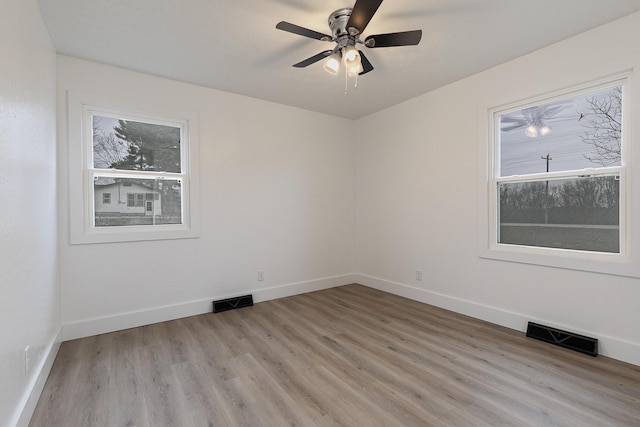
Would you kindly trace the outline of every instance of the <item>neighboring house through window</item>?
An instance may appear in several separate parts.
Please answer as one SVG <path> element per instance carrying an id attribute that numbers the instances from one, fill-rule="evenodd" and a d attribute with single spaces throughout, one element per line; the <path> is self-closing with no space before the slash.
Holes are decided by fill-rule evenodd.
<path id="1" fill-rule="evenodd" d="M 107 241 L 146 240 L 191 237 L 197 237 L 198 215 L 196 194 L 197 180 L 194 155 L 197 151 L 197 119 L 194 114 L 175 113 L 154 113 L 153 108 L 143 114 L 139 112 L 145 110 L 114 107 L 111 102 L 86 101 L 81 98 L 92 96 L 73 95 L 70 104 L 70 119 L 80 119 L 80 133 L 70 133 L 70 146 L 81 151 L 85 166 L 78 164 L 72 166 L 85 178 L 87 192 L 83 193 L 79 188 L 72 188 L 71 198 L 73 214 L 80 208 L 83 214 L 81 229 L 72 221 L 72 243 L 89 243 Z"/>

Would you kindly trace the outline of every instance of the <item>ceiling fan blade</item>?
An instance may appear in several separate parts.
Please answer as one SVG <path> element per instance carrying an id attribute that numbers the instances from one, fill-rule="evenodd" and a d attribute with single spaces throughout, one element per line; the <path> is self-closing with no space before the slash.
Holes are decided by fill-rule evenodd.
<path id="1" fill-rule="evenodd" d="M 315 55 L 300 62 L 293 65 L 293 67 L 300 68 L 306 67 L 327 57 L 332 54 L 333 50 L 328 50 L 323 52 L 322 52 Z"/>
<path id="2" fill-rule="evenodd" d="M 373 70 L 374 68 L 362 51 L 358 50 L 359 53 L 361 58 L 361 62 L 363 69 L 364 70 L 358 74 L 361 75 L 368 73 L 368 72 Z"/>
<path id="3" fill-rule="evenodd" d="M 347 30 L 354 28 L 358 30 L 357 34 L 361 34 L 364 30 L 375 13 L 382 2 L 382 0 L 357 0 L 353 7 L 351 14 L 346 26 Z"/>
<path id="4" fill-rule="evenodd" d="M 324 41 L 331 41 L 332 37 L 328 35 L 321 33 L 302 27 L 284 21 L 280 21 L 276 26 L 276 28 L 285 31 L 311 38 Z"/>
<path id="5" fill-rule="evenodd" d="M 557 106 L 549 107 L 543 114 L 544 117 L 548 118 L 552 118 L 564 109 L 564 106 L 560 105 Z"/>
<path id="6" fill-rule="evenodd" d="M 512 123 L 525 124 L 527 123 L 525 119 L 520 117 L 514 117 L 506 116 L 502 116 L 500 120 L 501 120 L 502 123 Z"/>
<path id="7" fill-rule="evenodd" d="M 412 31 L 400 32 L 374 35 L 368 36 L 365 40 L 365 45 L 371 48 L 416 45 L 420 42 L 422 35 L 422 30 L 414 30 Z"/>
<path id="8" fill-rule="evenodd" d="M 523 124 L 516 124 L 514 125 L 506 126 L 501 128 L 502 131 L 509 131 L 521 128 L 523 128 L 527 125 Z"/>

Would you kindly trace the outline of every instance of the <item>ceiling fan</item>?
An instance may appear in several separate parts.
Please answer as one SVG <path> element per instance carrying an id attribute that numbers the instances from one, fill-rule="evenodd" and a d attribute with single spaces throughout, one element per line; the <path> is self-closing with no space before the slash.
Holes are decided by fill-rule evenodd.
<path id="1" fill-rule="evenodd" d="M 525 129 L 525 135 L 532 138 L 548 135 L 552 131 L 548 123 L 562 118 L 557 115 L 565 109 L 565 104 L 561 103 L 536 106 L 524 109 L 501 117 L 501 122 L 502 126 L 501 130 L 506 132 L 519 129 Z"/>
<path id="2" fill-rule="evenodd" d="M 362 51 L 356 48 L 356 44 L 362 44 L 369 48 L 418 45 L 422 36 L 422 30 L 417 30 L 384 34 L 370 35 L 363 40 L 359 37 L 363 32 L 382 2 L 382 0 L 357 0 L 352 8 L 343 8 L 335 11 L 328 17 L 328 23 L 331 30 L 331 35 L 321 33 L 283 21 L 277 23 L 276 28 L 285 31 L 322 41 L 336 42 L 336 46 L 331 50 L 326 50 L 293 65 L 297 68 L 306 67 L 323 59 L 327 58 L 324 65 L 325 70 L 334 75 L 338 73 L 342 62 L 346 68 L 346 72 L 349 76 L 365 74 L 374 69 Z"/>

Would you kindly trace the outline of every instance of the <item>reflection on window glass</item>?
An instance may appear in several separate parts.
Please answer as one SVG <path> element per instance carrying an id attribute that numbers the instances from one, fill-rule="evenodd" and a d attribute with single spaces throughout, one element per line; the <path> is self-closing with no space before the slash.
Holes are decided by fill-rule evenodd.
<path id="1" fill-rule="evenodd" d="M 599 176 L 526 182 L 506 182 L 498 183 L 499 199 L 499 243 L 590 251 L 619 253 L 620 249 L 619 236 L 619 211 L 620 189 L 618 176 Z"/>
<path id="2" fill-rule="evenodd" d="M 93 168 L 146 171 L 155 171 L 177 173 L 181 173 L 180 134 L 180 127 L 153 124 L 95 115 L 92 118 L 93 162 Z"/>
<path id="3" fill-rule="evenodd" d="M 94 179 L 95 221 L 95 227 L 128 226 L 174 224 L 182 224 L 181 200 L 182 188 L 180 180 L 163 179 L 119 178 L 104 176 Z"/>
<path id="4" fill-rule="evenodd" d="M 558 101 L 534 106 L 500 116 L 500 176 L 504 177 L 509 176 L 621 165 L 622 91 L 621 85 Z"/>

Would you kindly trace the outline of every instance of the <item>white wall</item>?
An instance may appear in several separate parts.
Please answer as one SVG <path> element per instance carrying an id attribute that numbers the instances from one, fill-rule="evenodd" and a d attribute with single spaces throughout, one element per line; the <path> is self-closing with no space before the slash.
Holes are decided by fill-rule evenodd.
<path id="1" fill-rule="evenodd" d="M 65 202 L 60 205 L 60 261 L 64 334 L 67 339 L 210 311 L 212 300 L 251 292 L 258 301 L 351 282 L 354 254 L 354 127 L 351 121 L 101 65 L 64 56 L 58 56 L 59 189 L 62 201 L 68 200 L 66 90 L 110 95 L 119 99 L 169 106 L 182 111 L 197 112 L 199 116 L 201 237 L 197 239 L 81 245 L 69 245 L 69 207 Z M 265 281 L 257 282 L 257 270 L 265 270 Z"/>
<path id="2" fill-rule="evenodd" d="M 636 14 L 593 30 L 357 121 L 356 250 L 356 270 L 359 282 L 525 331 L 527 320 L 533 320 L 598 337 L 602 353 L 640 365 L 640 279 L 484 259 L 479 258 L 480 213 L 479 182 L 484 164 L 487 110 L 492 107 L 542 94 L 632 68 L 640 66 L 640 14 Z M 633 74 L 632 105 L 633 146 L 637 150 L 640 121 L 638 77 Z M 424 281 L 415 281 L 415 269 L 424 270 Z M 632 226 L 639 219 L 636 199 Z"/>
<path id="3" fill-rule="evenodd" d="M 59 345 L 59 290 L 57 276 L 55 86 L 55 52 L 34 0 L 8 0 L 3 3 L 0 18 L 0 426 L 26 425 Z M 31 348 L 29 370 L 25 373 L 25 348 L 28 344 Z"/>

